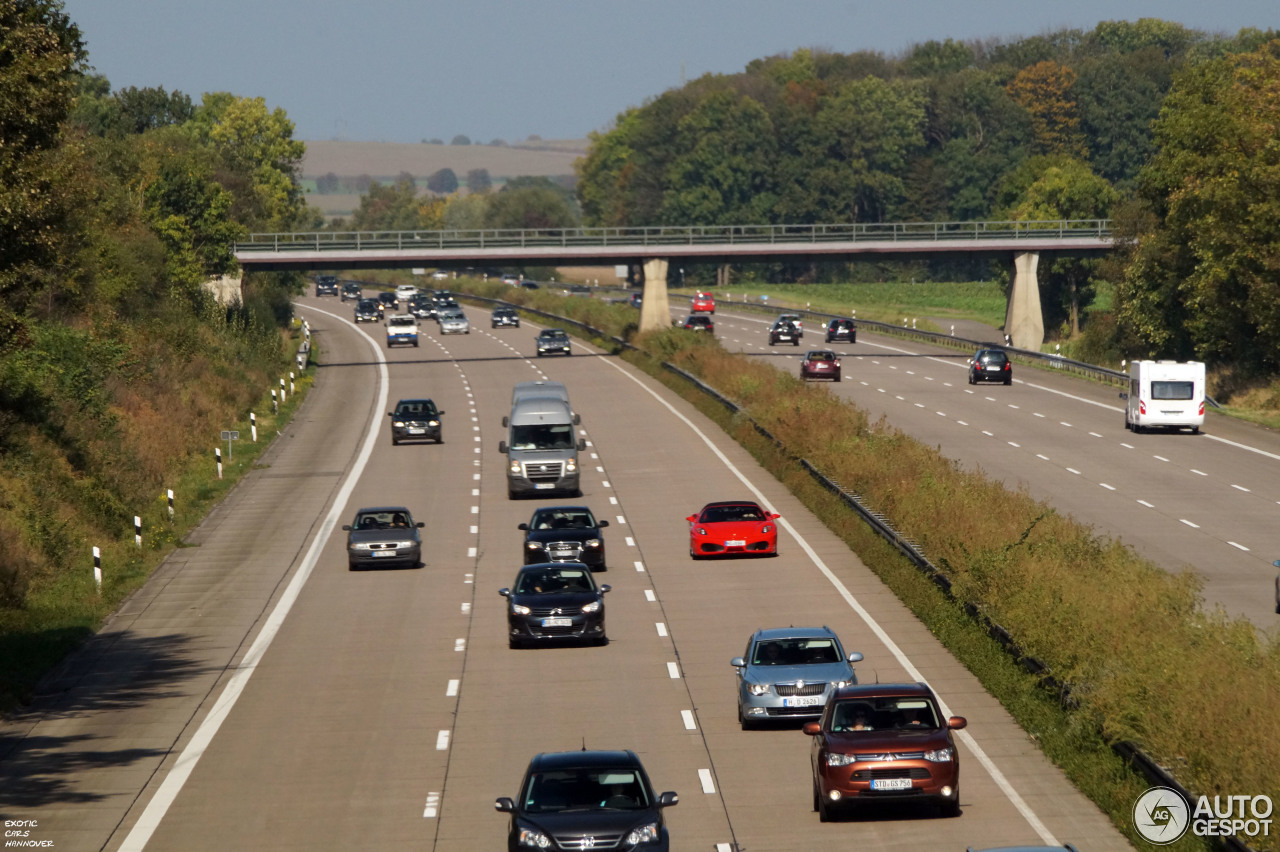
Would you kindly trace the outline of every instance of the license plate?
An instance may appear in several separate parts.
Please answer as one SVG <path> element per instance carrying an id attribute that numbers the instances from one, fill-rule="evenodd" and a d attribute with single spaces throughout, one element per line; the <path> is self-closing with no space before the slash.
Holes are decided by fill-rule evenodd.
<path id="1" fill-rule="evenodd" d="M 407 430 L 409 434 L 422 434 L 426 431 L 421 428 L 412 428 L 412 427 Z"/>
<path id="2" fill-rule="evenodd" d="M 724 545 L 730 547 L 737 546 L 745 546 L 746 543 L 745 540 L 726 540 Z"/>
<path id="3" fill-rule="evenodd" d="M 910 778 L 898 778 L 896 779 L 873 779 L 871 783 L 872 790 L 908 790 L 912 788 L 912 783 Z"/>
<path id="4" fill-rule="evenodd" d="M 546 490 L 555 488 L 554 483 L 535 483 L 535 489 Z"/>
<path id="5" fill-rule="evenodd" d="M 989 366 L 985 368 L 988 371 L 993 371 L 998 372 L 1003 368 L 1001 368 L 997 366 Z"/>
<path id="6" fill-rule="evenodd" d="M 388 557 L 393 557 L 397 555 L 397 551 L 393 550 L 380 550 L 371 552 L 371 557 L 375 558 Z"/>
<path id="7" fill-rule="evenodd" d="M 824 700 L 824 696 L 807 696 L 803 697 L 784 698 L 783 703 L 784 707 L 809 707 L 822 705 Z"/>
<path id="8" fill-rule="evenodd" d="M 553 617 L 542 619 L 542 627 L 568 627 L 572 625 L 572 621 L 571 618 L 565 617 Z"/>
<path id="9" fill-rule="evenodd" d="M 779 335 L 778 339 L 781 340 L 789 340 L 792 338 L 788 335 Z"/>

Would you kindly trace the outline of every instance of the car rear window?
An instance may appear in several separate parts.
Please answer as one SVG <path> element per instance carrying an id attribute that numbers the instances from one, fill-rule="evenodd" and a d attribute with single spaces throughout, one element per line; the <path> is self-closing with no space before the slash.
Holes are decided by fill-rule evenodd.
<path id="1" fill-rule="evenodd" d="M 1004 364 L 1008 359 L 1005 353 L 1001 352 L 985 352 L 980 355 L 979 359 L 982 363 L 991 364 Z"/>

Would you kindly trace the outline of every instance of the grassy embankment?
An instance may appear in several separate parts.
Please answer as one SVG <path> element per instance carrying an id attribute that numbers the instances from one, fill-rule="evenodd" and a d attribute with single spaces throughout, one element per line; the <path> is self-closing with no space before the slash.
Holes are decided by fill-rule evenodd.
<path id="1" fill-rule="evenodd" d="M 0 463 L 0 685 L 0 711 L 10 710 L 31 697 L 38 680 L 105 621 L 248 471 L 299 406 L 314 379 L 309 371 L 299 375 L 278 414 L 272 414 L 271 390 L 297 366 L 291 358 L 300 341 L 301 331 L 214 329 L 194 321 L 170 318 L 171 325 L 115 327 L 108 338 L 93 341 L 111 353 L 57 345 L 57 341 L 35 341 L 25 361 L 7 360 L 1 366 L 11 391 L 29 381 L 31 399 L 48 405 L 43 422 L 0 422 L 5 451 Z M 34 387 L 46 376 L 75 379 L 75 394 L 60 397 L 58 388 Z M 92 547 L 100 548 L 103 578 L 101 592 L 94 585 Z M 219 440 L 221 430 L 238 430 L 241 438 L 230 449 Z M 222 446 L 224 479 L 216 479 L 214 447 Z M 134 515 L 142 518 L 143 547 L 134 546 Z M 174 520 L 169 521 L 165 491 L 175 494 Z M 257 414 L 258 441 L 252 443 L 249 412 Z"/>
<path id="2" fill-rule="evenodd" d="M 1195 576 L 1173 575 L 1048 506 L 970 472 L 883 423 L 872 423 L 853 405 L 760 362 L 726 351 L 710 338 L 671 330 L 634 338 L 647 355 L 624 355 L 695 402 L 786 484 L 879 575 L 1005 706 L 1051 759 L 1131 837 L 1132 803 L 1149 784 L 1114 753 L 1111 743 L 1135 741 L 1197 794 L 1280 793 L 1280 734 L 1272 722 L 1280 697 L 1280 635 L 1261 637 L 1250 623 L 1203 610 Z M 802 456 L 883 514 L 952 578 L 956 599 L 949 599 L 872 533 L 838 500 L 813 482 L 796 462 Z M 614 334 L 632 335 L 637 313 L 621 306 L 476 284 L 472 291 L 571 317 Z M 966 603 L 1009 630 L 1025 653 L 1047 664 L 1051 676 L 1070 688 L 1069 702 L 1019 666 L 964 609 Z M 782 441 L 785 451 L 760 437 L 743 417 L 731 418 L 720 406 L 658 366 L 656 359 L 669 359 L 744 406 L 749 415 Z M 1201 848 L 1201 841 L 1188 836 L 1176 848 Z"/>

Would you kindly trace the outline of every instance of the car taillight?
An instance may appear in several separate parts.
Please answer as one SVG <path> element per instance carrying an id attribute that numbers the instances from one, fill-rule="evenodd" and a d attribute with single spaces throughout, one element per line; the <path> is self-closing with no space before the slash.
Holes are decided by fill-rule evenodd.
<path id="1" fill-rule="evenodd" d="M 1006 362 L 1004 369 L 1006 371 L 1011 371 L 1011 362 Z"/>
<path id="2" fill-rule="evenodd" d="M 1145 401 L 1140 401 L 1139 408 L 1139 414 L 1144 415 L 1147 413 L 1145 403 Z"/>
<path id="3" fill-rule="evenodd" d="M 1204 416 L 1205 412 L 1205 403 L 1202 401 L 1199 406 L 1198 412 L 1199 416 Z"/>

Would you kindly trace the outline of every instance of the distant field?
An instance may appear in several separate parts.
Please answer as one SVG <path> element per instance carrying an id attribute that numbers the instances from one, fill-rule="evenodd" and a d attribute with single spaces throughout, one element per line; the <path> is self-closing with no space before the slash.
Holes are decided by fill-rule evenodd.
<path id="1" fill-rule="evenodd" d="M 308 141 L 301 169 L 302 178 L 312 180 L 331 172 L 340 177 L 367 175 L 377 180 L 389 180 L 406 171 L 421 180 L 443 168 L 452 169 L 461 181 L 471 169 L 486 168 L 496 183 L 516 176 L 552 176 L 574 174 L 573 164 L 587 149 L 586 139 L 537 143 L 539 148 L 474 145 L 445 145 L 374 142 Z"/>

